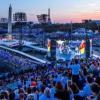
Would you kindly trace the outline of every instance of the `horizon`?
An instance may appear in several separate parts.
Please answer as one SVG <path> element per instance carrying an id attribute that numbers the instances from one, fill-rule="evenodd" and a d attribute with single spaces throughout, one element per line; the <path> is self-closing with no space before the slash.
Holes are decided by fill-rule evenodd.
<path id="1" fill-rule="evenodd" d="M 80 22 L 85 19 L 99 20 L 100 18 L 100 0 L 73 0 L 75 1 L 71 0 L 70 1 L 68 0 L 52 0 L 54 1 L 50 0 L 35 0 L 37 1 L 31 0 L 27 1 L 23 0 L 2 0 L 0 4 L 1 4 L 0 7 L 0 18 L 4 17 L 7 18 L 8 18 L 8 9 L 10 4 L 12 5 L 13 13 L 14 14 L 16 12 L 25 12 L 27 16 L 28 21 L 38 22 L 36 15 L 43 14 L 41 13 L 47 14 L 48 10 L 49 7 L 51 10 L 51 21 L 54 23 L 68 23 L 72 21 L 73 22 Z"/>

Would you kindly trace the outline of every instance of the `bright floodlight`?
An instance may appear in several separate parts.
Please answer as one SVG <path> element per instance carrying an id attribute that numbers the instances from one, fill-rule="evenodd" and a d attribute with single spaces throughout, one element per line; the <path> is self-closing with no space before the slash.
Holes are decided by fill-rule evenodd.
<path id="1" fill-rule="evenodd" d="M 65 42 L 61 40 L 58 40 L 57 43 L 59 44 L 63 44 Z"/>
<path id="2" fill-rule="evenodd" d="M 12 41 L 13 39 L 11 34 L 8 34 L 7 36 L 7 40 Z"/>

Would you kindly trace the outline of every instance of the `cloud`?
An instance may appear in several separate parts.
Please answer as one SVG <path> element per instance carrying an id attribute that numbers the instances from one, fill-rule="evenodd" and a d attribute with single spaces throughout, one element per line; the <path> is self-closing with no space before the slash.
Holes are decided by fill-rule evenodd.
<path id="1" fill-rule="evenodd" d="M 91 7 L 96 7 L 98 5 L 95 3 L 91 3 L 87 5 Z"/>

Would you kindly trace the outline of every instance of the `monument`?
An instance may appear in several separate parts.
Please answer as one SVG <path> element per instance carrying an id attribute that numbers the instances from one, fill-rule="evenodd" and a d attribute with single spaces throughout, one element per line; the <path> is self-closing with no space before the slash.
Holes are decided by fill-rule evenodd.
<path id="1" fill-rule="evenodd" d="M 10 3 L 8 14 L 8 35 L 7 36 L 8 40 L 12 40 L 12 7 Z"/>

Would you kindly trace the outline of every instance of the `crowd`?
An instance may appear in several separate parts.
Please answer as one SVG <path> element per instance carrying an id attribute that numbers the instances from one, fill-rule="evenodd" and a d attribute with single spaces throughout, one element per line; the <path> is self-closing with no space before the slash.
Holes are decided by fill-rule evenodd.
<path id="1" fill-rule="evenodd" d="M 1 89 L 3 88 L 0 89 L 0 100 L 100 100 L 100 59 L 98 58 L 91 58 L 89 59 L 74 59 L 70 61 L 66 64 L 61 64 L 55 63 L 57 64 L 43 65 L 38 65 L 33 67 L 35 68 L 28 69 L 18 73 L 11 73 L 4 79 L 0 79 L 0 86 L 2 87 L 5 86 L 5 88 Z M 13 82 L 17 83 L 12 86 L 16 88 L 6 87 L 9 83 L 15 83 Z M 30 60 L 26 60 L 27 65 L 29 66 L 32 66 L 31 62 L 30 64 L 29 61 Z M 24 68 L 23 66 L 25 66 L 20 63 L 18 64 Z M 22 59 L 18 61 L 20 61 L 24 62 L 24 59 Z M 8 52 L 5 53 L 11 56 Z M 12 60 L 13 64 L 15 60 L 12 59 L 13 61 Z M 1 53 L 0 56 L 3 55 L 3 53 Z M 2 52 L 1 50 L 0 52 Z M 14 59 L 14 56 L 13 57 Z"/>
<path id="2" fill-rule="evenodd" d="M 32 60 L 28 58 L 26 58 L 22 56 L 20 56 L 16 54 L 14 54 L 8 51 L 4 50 L 1 49 L 0 52 L 0 59 L 2 59 L 2 61 L 9 63 L 13 66 L 14 66 L 14 69 L 15 67 L 17 71 L 17 68 L 19 72 L 19 68 L 21 70 L 29 68 L 29 67 L 34 68 L 35 65 L 33 60 Z"/>

